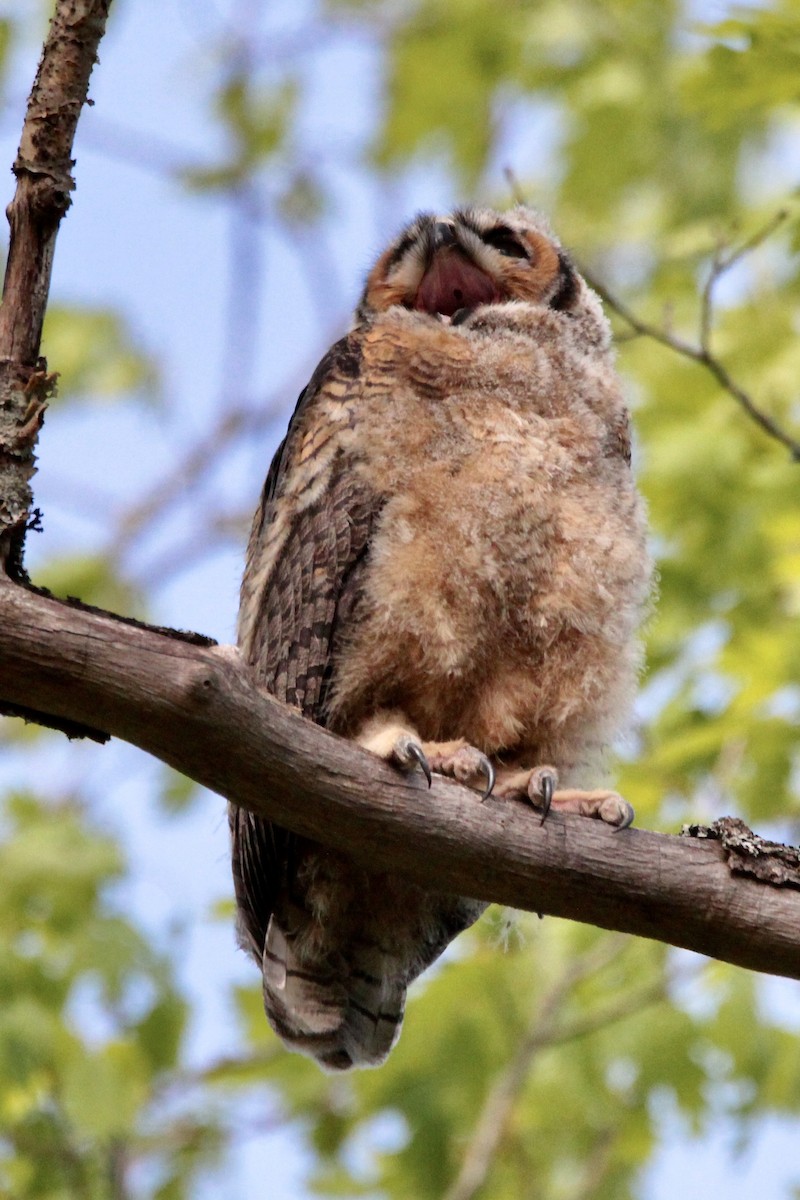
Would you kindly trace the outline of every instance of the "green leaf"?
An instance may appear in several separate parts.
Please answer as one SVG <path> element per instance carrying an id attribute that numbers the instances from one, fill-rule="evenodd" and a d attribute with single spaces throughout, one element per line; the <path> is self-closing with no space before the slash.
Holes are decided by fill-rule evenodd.
<path id="1" fill-rule="evenodd" d="M 153 358 L 145 352 L 126 320 L 113 310 L 82 308 L 52 304 L 48 308 L 42 338 L 42 352 L 47 358 L 50 369 L 59 374 L 57 402 L 80 400 L 118 400 L 132 395 L 152 401 L 158 396 L 158 371 Z"/>
<path id="2" fill-rule="evenodd" d="M 132 585 L 121 579 L 113 563 L 106 556 L 86 554 L 51 558 L 37 570 L 37 584 L 48 589 L 59 598 L 78 598 L 83 602 L 124 614 L 144 617 L 144 599 Z"/>
<path id="3" fill-rule="evenodd" d="M 200 787 L 196 782 L 168 767 L 164 772 L 164 780 L 161 792 L 161 803 L 165 811 L 172 815 L 179 815 L 190 809 L 200 793 Z"/>
<path id="4" fill-rule="evenodd" d="M 100 1051 L 94 1053 L 83 1051 L 67 1062 L 62 1076 L 62 1096 L 65 1113 L 81 1136 L 96 1139 L 105 1139 L 124 1134 L 134 1122 L 147 1096 L 148 1070 L 139 1052 L 132 1044 L 111 1042 Z"/>
<path id="5" fill-rule="evenodd" d="M 149 1068 L 152 1073 L 173 1068 L 178 1060 L 182 1036 L 186 1024 L 187 1012 L 185 1003 L 175 995 L 167 994 L 152 1007 L 143 1019 L 133 1026 L 132 1031 L 141 1050 L 148 1060 Z"/>

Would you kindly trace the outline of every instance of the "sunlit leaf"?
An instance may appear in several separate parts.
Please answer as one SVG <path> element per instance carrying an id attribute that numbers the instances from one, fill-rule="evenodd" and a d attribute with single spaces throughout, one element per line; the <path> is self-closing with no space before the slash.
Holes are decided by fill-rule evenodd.
<path id="1" fill-rule="evenodd" d="M 155 361 L 143 348 L 123 317 L 110 310 L 67 307 L 53 304 L 48 307 L 42 339 L 42 352 L 47 357 L 50 370 L 57 372 L 59 377 L 57 402 L 80 400 L 108 401 L 135 396 L 152 401 L 158 396 L 158 371 Z"/>

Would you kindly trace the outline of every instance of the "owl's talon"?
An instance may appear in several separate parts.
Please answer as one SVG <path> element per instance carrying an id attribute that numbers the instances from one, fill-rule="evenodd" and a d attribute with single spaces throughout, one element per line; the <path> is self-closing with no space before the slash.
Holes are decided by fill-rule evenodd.
<path id="1" fill-rule="evenodd" d="M 409 740 L 405 745 L 404 749 L 408 757 L 416 761 L 425 776 L 429 789 L 432 784 L 432 772 L 426 756 L 420 745 L 413 741 Z"/>
<path id="2" fill-rule="evenodd" d="M 481 803 L 487 800 L 492 793 L 496 780 L 495 770 L 493 764 L 486 756 L 482 756 L 480 765 L 483 772 L 486 776 L 487 782 L 486 787 L 481 796 Z"/>
<path id="3" fill-rule="evenodd" d="M 622 801 L 625 807 L 623 815 L 620 821 L 613 826 L 612 832 L 617 833 L 631 826 L 635 817 L 635 813 L 633 808 L 627 801 Z"/>
<path id="4" fill-rule="evenodd" d="M 554 781 L 553 776 L 549 774 L 545 774 L 542 778 L 540 786 L 542 801 L 542 813 L 540 825 L 544 824 L 551 807 L 554 791 Z"/>
<path id="5" fill-rule="evenodd" d="M 542 766 L 532 771 L 527 781 L 527 796 L 537 809 L 541 809 L 542 813 L 540 824 L 544 824 L 550 811 L 553 799 L 558 783 L 558 774 L 553 766 Z"/>

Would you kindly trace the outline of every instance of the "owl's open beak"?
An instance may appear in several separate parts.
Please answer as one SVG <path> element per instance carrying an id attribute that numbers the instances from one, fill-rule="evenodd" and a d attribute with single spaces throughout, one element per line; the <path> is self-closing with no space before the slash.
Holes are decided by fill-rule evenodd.
<path id="1" fill-rule="evenodd" d="M 482 304 L 497 303 L 503 299 L 503 294 L 493 280 L 473 262 L 457 244 L 455 233 L 451 225 L 438 223 L 434 228 L 433 255 L 416 293 L 413 308 L 433 314 L 451 317 L 460 309 L 470 309 Z"/>

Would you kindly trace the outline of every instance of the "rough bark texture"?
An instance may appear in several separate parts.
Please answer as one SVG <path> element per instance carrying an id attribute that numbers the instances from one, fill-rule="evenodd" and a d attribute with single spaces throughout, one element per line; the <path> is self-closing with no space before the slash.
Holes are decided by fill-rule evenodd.
<path id="1" fill-rule="evenodd" d="M 733 874 L 746 875 L 775 887 L 787 887 L 800 889 L 800 849 L 765 839 L 754 833 L 742 820 L 732 817 L 724 817 L 716 821 L 709 827 L 694 825 L 685 826 L 681 833 L 687 836 L 718 841 L 724 850 L 728 866 Z"/>
<path id="2" fill-rule="evenodd" d="M 62 604 L 0 579 L 0 697 L 105 730 L 136 745 L 231 800 L 304 835 L 346 850 L 373 869 L 400 869 L 424 885 L 650 937 L 757 970 L 800 978 L 800 892 L 732 873 L 727 864 L 728 851 L 716 839 L 666 836 L 633 829 L 617 833 L 595 821 L 551 815 L 543 827 L 530 807 L 512 802 L 480 801 L 475 792 L 437 778 L 429 792 L 421 776 L 408 779 L 349 742 L 338 739 L 257 690 L 232 648 L 204 647 Z"/>
<path id="3" fill-rule="evenodd" d="M 23 577 L 22 554 L 25 532 L 31 520 L 30 480 L 35 470 L 34 446 L 54 380 L 39 357 L 42 327 L 47 302 L 57 229 L 70 203 L 73 140 L 111 0 L 58 0 L 29 101 L 14 171 L 18 187 L 7 212 L 11 233 L 0 314 L 0 567 L 16 578 Z"/>

